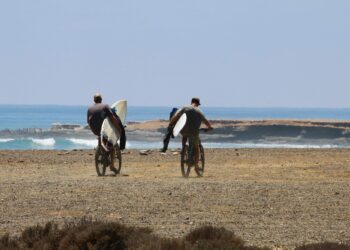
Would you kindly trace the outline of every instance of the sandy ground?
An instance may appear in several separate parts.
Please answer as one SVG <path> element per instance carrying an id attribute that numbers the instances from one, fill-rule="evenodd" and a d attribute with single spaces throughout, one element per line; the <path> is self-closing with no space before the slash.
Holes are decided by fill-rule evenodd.
<path id="1" fill-rule="evenodd" d="M 193 172 L 187 179 L 181 177 L 178 154 L 170 152 L 165 156 L 155 151 L 145 156 L 136 151 L 128 151 L 123 154 L 123 164 L 121 176 L 96 177 L 93 159 L 94 150 L 74 151 L 0 151 L 0 235 L 18 233 L 26 227 L 51 221 L 63 222 L 87 216 L 97 219 L 120 222 L 129 225 L 151 227 L 156 234 L 169 237 L 178 237 L 201 225 L 222 226 L 233 231 L 252 245 L 279 246 L 288 249 L 300 244 L 327 241 L 350 242 L 350 150 L 260 149 L 207 149 L 205 176 L 198 179 Z"/>

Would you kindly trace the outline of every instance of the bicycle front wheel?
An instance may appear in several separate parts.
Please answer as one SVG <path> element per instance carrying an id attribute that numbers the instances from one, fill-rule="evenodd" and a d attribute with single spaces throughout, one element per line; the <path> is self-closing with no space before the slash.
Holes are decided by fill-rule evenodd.
<path id="1" fill-rule="evenodd" d="M 181 168 L 182 176 L 186 178 L 189 176 L 190 172 L 190 168 L 191 168 L 189 164 L 188 146 L 189 145 L 187 145 L 182 149 L 181 156 Z"/>

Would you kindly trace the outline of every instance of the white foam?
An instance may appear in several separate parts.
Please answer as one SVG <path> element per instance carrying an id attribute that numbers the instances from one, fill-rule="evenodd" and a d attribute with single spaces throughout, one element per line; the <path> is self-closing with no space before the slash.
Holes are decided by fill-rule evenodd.
<path id="1" fill-rule="evenodd" d="M 33 143 L 43 146 L 47 146 L 50 147 L 54 146 L 56 142 L 54 138 L 47 138 L 45 139 L 31 139 Z"/>
<path id="2" fill-rule="evenodd" d="M 3 138 L 5 139 L 0 139 L 0 143 L 4 143 L 12 141 L 14 141 L 14 139 L 8 138 Z"/>
<path id="3" fill-rule="evenodd" d="M 75 144 L 87 146 L 93 148 L 97 146 L 98 144 L 98 143 L 97 139 L 89 140 L 90 139 L 85 139 L 69 138 L 71 139 L 67 139 L 71 142 Z"/>
<path id="4" fill-rule="evenodd" d="M 163 143 L 161 142 L 154 142 L 136 141 L 127 141 L 126 144 L 126 149 L 159 149 L 163 147 Z M 174 143 L 171 144 L 171 146 L 179 144 L 174 142 Z"/>
<path id="5" fill-rule="evenodd" d="M 284 148 L 299 149 L 297 148 L 304 149 L 315 149 L 326 148 L 324 149 L 331 148 L 345 148 L 345 146 L 343 146 L 328 144 L 315 145 L 311 144 L 298 144 L 278 143 L 227 143 L 203 143 L 203 146 L 209 148 Z"/>

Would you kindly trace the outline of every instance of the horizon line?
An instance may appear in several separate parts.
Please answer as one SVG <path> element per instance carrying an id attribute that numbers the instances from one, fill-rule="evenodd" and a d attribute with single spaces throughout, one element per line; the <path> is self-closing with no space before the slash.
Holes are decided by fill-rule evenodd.
<path id="1" fill-rule="evenodd" d="M 350 105 L 349 107 L 318 107 L 312 106 L 308 107 L 286 106 L 210 106 L 202 105 L 199 107 L 210 108 L 232 108 L 253 109 L 350 109 Z M 16 104 L 0 103 L 0 106 L 51 106 L 76 107 L 88 107 L 92 104 Z M 172 108 L 175 106 L 161 105 L 131 105 L 127 107 L 148 108 Z"/>

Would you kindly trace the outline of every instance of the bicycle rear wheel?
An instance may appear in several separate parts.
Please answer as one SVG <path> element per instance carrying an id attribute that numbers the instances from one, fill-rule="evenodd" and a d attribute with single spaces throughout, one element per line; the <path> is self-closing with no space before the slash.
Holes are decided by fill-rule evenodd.
<path id="1" fill-rule="evenodd" d="M 200 143 L 199 148 L 200 149 L 199 156 L 199 161 L 198 168 L 195 168 L 195 170 L 198 176 L 201 177 L 202 177 L 204 173 L 205 159 L 204 149 L 202 145 Z"/>
<path id="2" fill-rule="evenodd" d="M 109 161 L 108 157 L 110 157 L 110 155 L 105 152 L 100 145 L 96 148 L 95 155 L 95 163 L 96 171 L 98 176 L 104 176 L 106 171 L 107 166 L 109 165 Z"/>
<path id="3" fill-rule="evenodd" d="M 189 163 L 188 146 L 187 144 L 182 150 L 181 155 L 181 168 L 182 176 L 186 178 L 189 176 L 191 167 L 190 167 Z"/>

